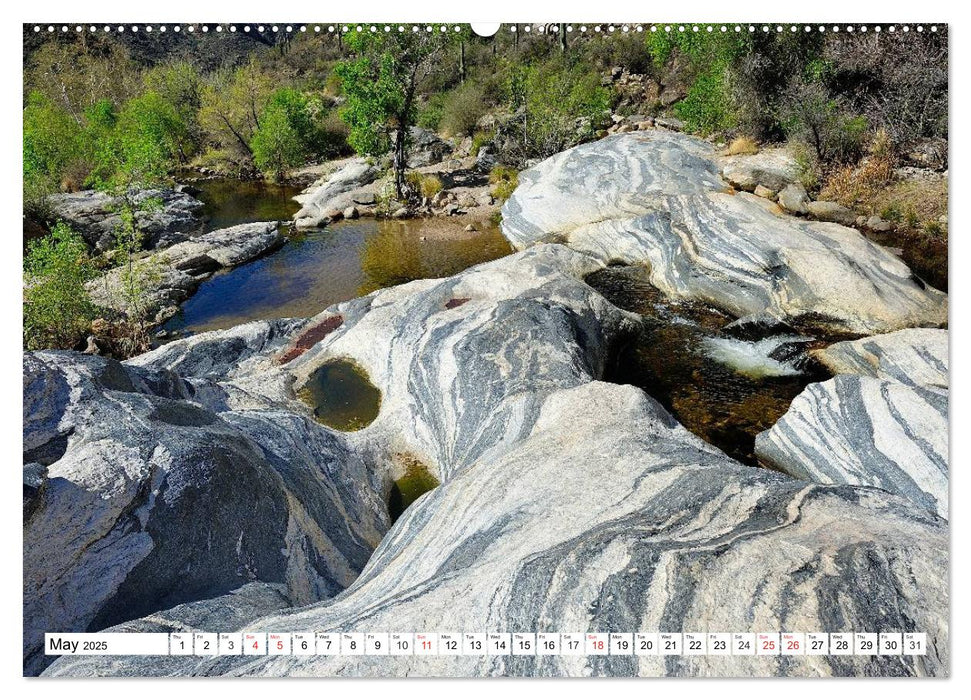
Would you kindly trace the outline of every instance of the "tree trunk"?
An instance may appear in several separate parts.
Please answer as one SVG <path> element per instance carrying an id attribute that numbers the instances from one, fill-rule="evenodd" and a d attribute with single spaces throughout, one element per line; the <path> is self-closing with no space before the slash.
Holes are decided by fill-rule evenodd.
<path id="1" fill-rule="evenodd" d="M 558 26 L 559 44 L 561 52 L 565 52 L 567 48 L 567 43 L 566 24 L 561 22 Z"/>
<path id="2" fill-rule="evenodd" d="M 405 149 L 405 145 L 407 125 L 401 120 L 399 120 L 399 127 L 396 133 L 393 150 L 393 166 L 396 197 L 400 200 L 404 200 L 405 170 L 406 166 Z"/>

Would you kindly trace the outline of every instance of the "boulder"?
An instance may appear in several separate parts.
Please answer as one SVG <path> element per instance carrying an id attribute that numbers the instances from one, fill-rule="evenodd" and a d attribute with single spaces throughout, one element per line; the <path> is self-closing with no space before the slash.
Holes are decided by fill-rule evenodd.
<path id="1" fill-rule="evenodd" d="M 756 436 L 755 453 L 760 461 L 801 479 L 827 484 L 844 484 L 873 486 L 904 497 L 918 506 L 947 519 L 948 512 L 948 399 L 946 390 L 911 386 L 864 376 L 841 375 L 829 381 L 809 385 L 793 402 L 786 414 L 770 429 Z"/>
<path id="2" fill-rule="evenodd" d="M 152 318 L 164 309 L 177 305 L 191 296 L 202 282 L 207 279 L 217 270 L 231 268 L 259 257 L 282 246 L 286 240 L 280 232 L 278 221 L 243 224 L 211 232 L 182 242 L 138 260 L 137 265 L 145 271 L 143 284 L 145 288 L 139 299 L 148 318 Z M 126 268 L 122 266 L 109 270 L 106 274 L 86 284 L 92 299 L 99 306 L 125 314 L 129 312 L 128 303 L 124 292 Z"/>
<path id="3" fill-rule="evenodd" d="M 335 210 L 343 212 L 354 206 L 355 198 L 360 199 L 368 193 L 365 188 L 376 180 L 380 170 L 362 158 L 355 158 L 348 161 L 323 182 L 312 186 L 294 198 L 302 207 L 294 216 L 295 227 L 303 229 L 319 227 L 326 224 L 331 220 L 330 213 Z"/>
<path id="4" fill-rule="evenodd" d="M 283 365 L 297 391 L 307 382 L 313 370 L 329 360 L 348 359 L 364 370 L 382 395 L 377 419 L 354 437 L 366 442 L 375 462 L 392 462 L 394 452 L 411 454 L 442 481 L 483 457 L 505 450 L 530 431 L 543 397 L 552 391 L 580 384 L 602 376 L 612 346 L 635 331 L 637 318 L 612 306 L 582 280 L 600 266 L 596 260 L 558 245 L 541 246 L 475 267 L 446 280 L 424 280 L 377 292 L 369 296 L 336 305 L 308 323 L 308 327 L 338 315 L 344 320 L 318 343 Z M 268 378 L 261 376 L 261 391 L 267 391 Z M 466 300 L 459 307 L 449 303 L 456 299 Z"/>
<path id="5" fill-rule="evenodd" d="M 447 158 L 452 152 L 452 146 L 433 132 L 413 125 L 409 130 L 408 135 L 409 146 L 407 167 L 413 169 L 438 164 Z"/>
<path id="6" fill-rule="evenodd" d="M 767 312 L 789 323 L 826 331 L 872 334 L 912 326 L 944 324 L 947 316 L 947 296 L 917 281 L 903 262 L 856 231 L 833 223 L 812 222 L 784 215 L 776 205 L 745 193 L 729 194 L 719 176 L 713 146 L 696 138 L 670 132 L 656 131 L 617 135 L 562 152 L 519 174 L 519 187 L 502 208 L 502 233 L 519 250 L 543 241 L 561 241 L 602 261 L 649 265 L 651 283 L 668 296 L 713 304 L 737 317 Z"/>
<path id="7" fill-rule="evenodd" d="M 112 360 L 69 352 L 43 352 L 24 355 L 24 463 L 44 465 L 24 526 L 24 672 L 37 673 L 51 660 L 42 655 L 44 631 L 94 631 L 178 604 L 229 592 L 253 580 L 282 585 L 293 604 L 307 604 L 338 594 L 356 578 L 390 523 L 379 483 L 341 437 L 304 415 L 277 410 L 263 401 L 250 411 L 231 411 L 214 381 L 182 376 L 165 367 L 125 365 Z"/>
<path id="8" fill-rule="evenodd" d="M 136 206 L 150 200 L 160 200 L 160 207 L 151 207 L 144 211 L 136 211 L 136 225 L 143 235 L 143 244 L 146 249 L 163 248 L 187 239 L 193 234 L 202 230 L 203 222 L 201 215 L 202 203 L 186 192 L 169 189 L 140 191 L 133 196 Z M 54 218 L 63 220 L 82 235 L 88 245 L 97 251 L 105 251 L 114 248 L 116 231 L 121 227 L 121 218 L 117 210 L 121 202 L 105 193 L 93 189 L 72 193 L 51 195 L 48 200 Z"/>
<path id="9" fill-rule="evenodd" d="M 947 528 L 941 520 L 884 491 L 862 487 L 813 485 L 773 472 L 741 466 L 679 427 L 657 403 L 634 387 L 591 382 L 547 395 L 529 432 L 503 453 L 484 457 L 418 500 L 393 527 L 357 581 L 338 600 L 269 615 L 243 628 L 265 632 L 307 630 L 455 631 L 484 630 L 576 631 L 629 630 L 921 630 L 931 644 L 926 656 L 431 656 L 301 656 L 219 657 L 195 660 L 193 674 L 245 676 L 806 676 L 947 675 L 949 667 L 947 615 Z M 124 656 L 96 666 L 81 657 L 63 657 L 49 669 L 48 675 L 149 675 L 167 668 Z"/>
<path id="10" fill-rule="evenodd" d="M 852 374 L 892 381 L 914 387 L 924 386 L 948 389 L 948 330 L 914 328 L 852 341 L 839 342 L 813 352 L 813 356 L 833 374 Z"/>
<path id="11" fill-rule="evenodd" d="M 778 192 L 795 181 L 799 174 L 799 164 L 783 149 L 766 148 L 755 154 L 747 154 L 722 157 L 722 176 L 736 189 L 752 192 L 759 186 Z"/>
<path id="12" fill-rule="evenodd" d="M 820 201 L 809 201 L 806 206 L 809 215 L 817 220 L 837 223 L 847 226 L 854 226 L 856 222 L 856 214 L 850 209 L 832 201 Z"/>
<path id="13" fill-rule="evenodd" d="M 809 196 L 801 183 L 790 183 L 779 192 L 778 199 L 778 203 L 783 209 L 792 214 L 804 215 L 808 213 Z"/>

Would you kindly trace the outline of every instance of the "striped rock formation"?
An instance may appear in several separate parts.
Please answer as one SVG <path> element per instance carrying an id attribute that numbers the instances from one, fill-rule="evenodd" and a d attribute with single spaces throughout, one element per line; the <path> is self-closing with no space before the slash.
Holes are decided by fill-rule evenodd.
<path id="1" fill-rule="evenodd" d="M 775 426 L 757 436 L 755 452 L 759 459 L 798 478 L 830 484 L 872 485 L 905 497 L 920 506 L 948 519 L 948 371 L 947 330 L 910 329 L 836 344 L 815 353 L 816 357 L 839 376 L 831 380 L 806 387 Z"/>
<path id="2" fill-rule="evenodd" d="M 414 504 L 393 527 L 358 580 L 340 598 L 296 611 L 271 614 L 244 627 L 256 631 L 560 631 L 645 630 L 679 631 L 850 630 L 923 630 L 934 643 L 925 657 L 847 656 L 715 657 L 469 657 L 224 657 L 194 660 L 192 674 L 206 675 L 304 676 L 677 675 L 691 676 L 830 675 L 939 675 L 947 672 L 947 528 L 941 520 L 884 491 L 861 487 L 815 485 L 735 463 L 679 426 L 658 404 L 636 388 L 592 382 L 548 395 L 528 436 L 504 452 L 465 468 Z M 48 670 L 50 676 L 163 674 L 187 672 L 183 660 L 108 657 L 92 660 L 64 656 Z"/>
<path id="3" fill-rule="evenodd" d="M 615 135 L 559 153 L 519 175 L 519 186 L 503 208 L 502 232 L 519 250 L 543 241 L 559 241 L 604 261 L 649 265 L 651 283 L 672 297 L 708 302 L 740 317 L 768 312 L 796 325 L 828 331 L 873 334 L 914 326 L 936 326 L 947 322 L 947 296 L 918 281 L 903 262 L 850 227 L 789 217 L 773 203 L 746 193 L 734 194 L 721 178 L 712 145 L 678 133 L 655 131 Z"/>

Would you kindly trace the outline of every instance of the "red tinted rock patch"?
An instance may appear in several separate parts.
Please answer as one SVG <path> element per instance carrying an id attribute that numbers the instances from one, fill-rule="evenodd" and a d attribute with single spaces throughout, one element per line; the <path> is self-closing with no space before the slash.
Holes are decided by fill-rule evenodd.
<path id="1" fill-rule="evenodd" d="M 445 308 L 450 309 L 456 308 L 470 301 L 470 298 L 453 298 L 445 303 Z"/>
<path id="2" fill-rule="evenodd" d="M 333 331 L 340 327 L 344 320 L 343 315 L 334 315 L 304 330 L 281 354 L 276 360 L 281 364 L 285 364 L 299 357 L 323 339 Z"/>

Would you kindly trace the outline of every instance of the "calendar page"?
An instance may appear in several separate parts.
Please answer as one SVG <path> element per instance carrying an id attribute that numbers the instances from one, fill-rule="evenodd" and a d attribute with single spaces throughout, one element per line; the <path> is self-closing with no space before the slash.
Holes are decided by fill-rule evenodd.
<path id="1" fill-rule="evenodd" d="M 947 677 L 949 658 L 948 25 L 944 23 L 651 22 L 646 5 L 624 23 L 296 22 L 28 22 L 22 26 L 23 281 L 23 675 L 50 677 Z"/>

